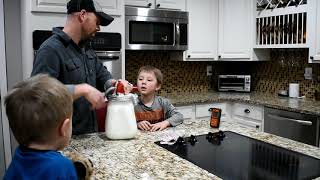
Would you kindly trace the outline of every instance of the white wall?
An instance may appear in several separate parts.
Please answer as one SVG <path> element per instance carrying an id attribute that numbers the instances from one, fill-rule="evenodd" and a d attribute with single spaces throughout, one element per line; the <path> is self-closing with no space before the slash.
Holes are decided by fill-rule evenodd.
<path id="1" fill-rule="evenodd" d="M 32 70 L 33 60 L 32 33 L 35 30 L 50 30 L 54 27 L 59 26 L 64 26 L 66 18 L 66 13 L 59 13 L 37 12 L 31 12 L 31 6 L 32 0 L 22 0 L 21 3 L 21 28 L 22 50 L 22 54 L 23 60 L 22 58 L 23 70 L 23 77 L 26 78 L 30 76 Z M 124 8 L 123 4 L 124 4 L 123 0 L 120 0 L 121 6 L 123 8 L 121 11 L 121 15 L 113 16 L 116 19 L 109 26 L 105 27 L 101 27 L 101 32 L 120 32 L 122 35 L 122 42 L 124 42 Z M 122 61 L 120 62 L 122 70 L 124 72 L 124 43 L 122 43 Z M 123 72 L 121 77 L 125 77 Z"/>

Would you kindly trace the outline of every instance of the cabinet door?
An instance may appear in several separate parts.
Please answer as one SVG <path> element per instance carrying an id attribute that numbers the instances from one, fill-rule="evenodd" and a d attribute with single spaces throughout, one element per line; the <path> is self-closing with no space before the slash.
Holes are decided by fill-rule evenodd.
<path id="1" fill-rule="evenodd" d="M 154 8 L 155 6 L 155 0 L 125 0 L 125 5 L 131 6 L 144 7 L 149 7 Z"/>
<path id="2" fill-rule="evenodd" d="M 243 103 L 234 103 L 232 106 L 232 111 L 231 109 L 232 114 L 231 116 L 234 121 L 238 123 L 238 124 L 246 127 L 253 128 L 257 130 L 262 131 L 263 129 L 264 115 L 264 111 L 263 106 L 260 106 Z"/>
<path id="3" fill-rule="evenodd" d="M 316 29 L 314 41 L 315 41 L 315 55 L 311 58 L 310 58 L 313 63 L 315 62 L 320 63 L 320 33 L 319 35 L 320 29 L 320 1 L 317 1 L 313 3 L 317 3 L 316 14 Z M 309 4 L 309 1 L 308 2 Z"/>
<path id="4" fill-rule="evenodd" d="M 229 112 L 229 107 L 228 103 L 224 102 L 220 103 L 216 103 L 202 104 L 196 104 L 195 117 L 198 118 L 208 118 L 208 120 L 209 120 L 211 116 L 211 112 L 208 110 L 211 108 L 218 108 L 222 110 L 221 119 L 221 121 L 228 121 L 229 119 L 229 115 L 228 110 Z"/>
<path id="5" fill-rule="evenodd" d="M 186 7 L 186 0 L 156 0 L 156 2 L 155 7 L 161 9 L 173 9 L 185 11 Z"/>
<path id="6" fill-rule="evenodd" d="M 186 106 L 178 106 L 176 107 L 178 112 L 179 112 L 183 115 L 183 119 L 186 120 L 192 120 L 196 118 L 194 118 L 195 116 L 195 109 L 194 105 L 190 105 Z"/>
<path id="7" fill-rule="evenodd" d="M 201 3 L 197 0 L 187 0 L 186 8 L 189 13 L 189 31 L 188 37 L 189 39 L 188 44 L 189 48 L 185 55 L 186 60 L 195 61 L 208 61 L 217 60 L 217 55 L 218 33 L 218 0 L 202 0 Z"/>
<path id="8" fill-rule="evenodd" d="M 219 36 L 218 52 L 218 56 L 221 60 L 226 59 L 239 59 L 241 60 L 250 59 L 251 55 L 252 37 L 252 20 L 253 12 L 252 10 L 253 6 L 251 0 L 219 0 L 219 30 L 218 32 Z"/>
<path id="9" fill-rule="evenodd" d="M 66 13 L 66 5 L 69 0 L 32 0 L 32 5 L 31 3 L 32 11 L 37 12 L 51 12 L 62 13 Z M 101 6 L 103 10 L 107 13 L 111 15 L 121 15 L 121 13 L 123 5 L 123 0 L 107 0 L 109 1 L 103 0 L 96 0 Z"/>

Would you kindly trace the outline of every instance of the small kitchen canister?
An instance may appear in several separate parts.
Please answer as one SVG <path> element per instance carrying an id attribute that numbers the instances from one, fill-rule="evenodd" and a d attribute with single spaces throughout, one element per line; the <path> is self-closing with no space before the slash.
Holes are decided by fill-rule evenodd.
<path id="1" fill-rule="evenodd" d="M 297 83 L 290 83 L 289 86 L 289 97 L 291 97 L 295 98 L 299 97 L 299 84 Z"/>

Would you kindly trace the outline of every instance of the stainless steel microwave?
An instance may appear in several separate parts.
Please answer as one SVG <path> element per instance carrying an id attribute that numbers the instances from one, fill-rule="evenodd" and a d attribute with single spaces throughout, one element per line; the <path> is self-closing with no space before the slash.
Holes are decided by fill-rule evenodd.
<path id="1" fill-rule="evenodd" d="M 251 90 L 251 76 L 249 75 L 219 75 L 218 80 L 218 90 L 221 91 L 229 91 L 246 92 L 250 92 Z"/>
<path id="2" fill-rule="evenodd" d="M 188 12 L 181 11 L 163 10 L 145 8 L 129 7 L 125 7 L 125 29 L 126 49 L 129 50 L 188 50 Z"/>

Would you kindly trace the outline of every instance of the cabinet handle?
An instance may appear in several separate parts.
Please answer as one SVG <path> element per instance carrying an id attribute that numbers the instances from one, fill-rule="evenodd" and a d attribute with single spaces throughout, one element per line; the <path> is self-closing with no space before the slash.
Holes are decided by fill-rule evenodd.
<path id="1" fill-rule="evenodd" d="M 261 127 L 258 125 L 256 125 L 256 129 L 259 129 Z"/>
<path id="2" fill-rule="evenodd" d="M 315 58 L 312 56 L 310 56 L 310 59 L 313 60 Z"/>
<path id="3" fill-rule="evenodd" d="M 155 5 L 157 6 L 158 9 L 160 6 L 160 4 Z"/>
<path id="4" fill-rule="evenodd" d="M 152 3 L 148 3 L 148 5 L 146 6 L 151 7 L 152 5 Z"/>
<path id="5" fill-rule="evenodd" d="M 244 112 L 246 113 L 250 113 L 250 110 L 249 109 L 245 109 Z"/>
<path id="6" fill-rule="evenodd" d="M 221 59 L 221 55 L 218 55 L 218 59 Z"/>
<path id="7" fill-rule="evenodd" d="M 189 58 L 192 56 L 190 55 L 186 56 Z"/>

